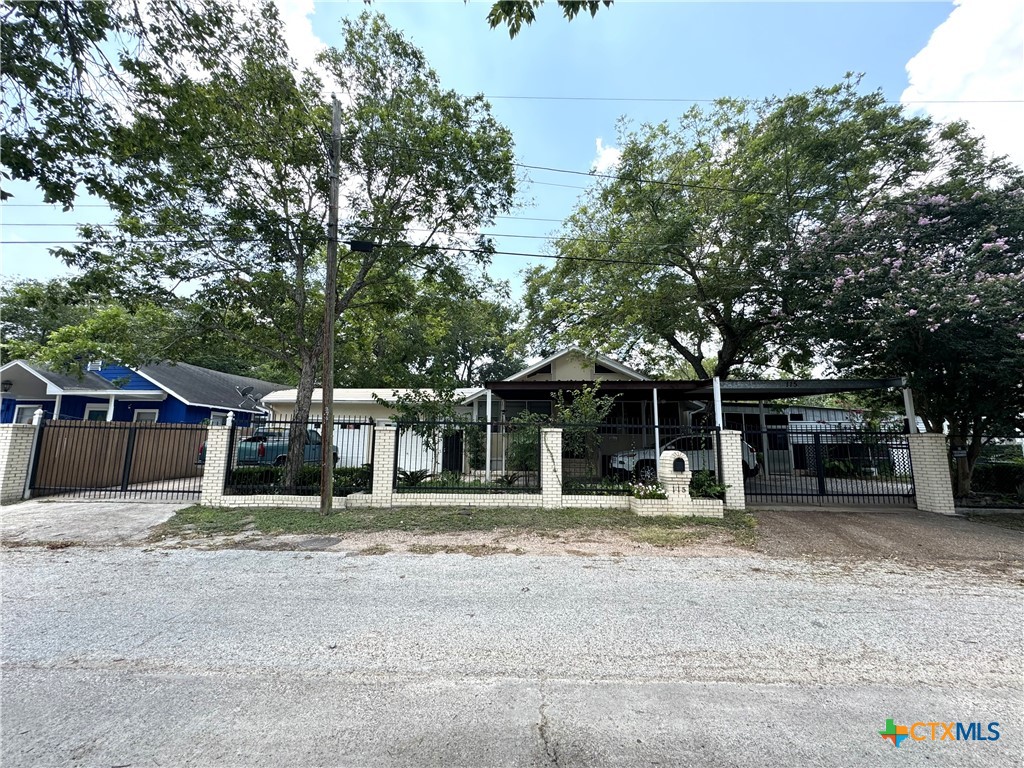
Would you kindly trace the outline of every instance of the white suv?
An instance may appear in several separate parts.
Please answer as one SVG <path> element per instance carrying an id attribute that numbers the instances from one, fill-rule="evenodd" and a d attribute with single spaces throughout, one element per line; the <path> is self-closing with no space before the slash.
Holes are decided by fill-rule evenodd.
<path id="1" fill-rule="evenodd" d="M 685 453 L 689 470 L 695 472 L 704 470 L 716 474 L 717 452 L 714 448 L 714 443 L 709 435 L 693 434 L 678 437 L 660 446 L 662 451 L 677 450 Z M 615 453 L 609 458 L 609 469 L 616 474 L 630 476 L 640 482 L 657 482 L 657 460 L 655 448 L 651 448 L 628 450 Z M 743 473 L 745 478 L 751 478 L 757 475 L 760 469 L 756 453 L 747 443 L 742 442 Z"/>

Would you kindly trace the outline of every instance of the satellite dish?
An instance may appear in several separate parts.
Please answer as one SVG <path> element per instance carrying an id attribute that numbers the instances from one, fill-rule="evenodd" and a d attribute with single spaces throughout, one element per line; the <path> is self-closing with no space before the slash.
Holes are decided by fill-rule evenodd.
<path id="1" fill-rule="evenodd" d="M 254 386 L 247 386 L 243 388 L 236 387 L 236 391 L 243 398 L 238 407 L 244 407 L 248 401 L 255 405 L 260 399 L 261 401 L 263 395 L 254 391 Z"/>
<path id="2" fill-rule="evenodd" d="M 243 388 L 236 387 L 236 390 L 241 397 L 246 398 L 254 391 L 254 387 L 250 386 L 247 386 Z"/>

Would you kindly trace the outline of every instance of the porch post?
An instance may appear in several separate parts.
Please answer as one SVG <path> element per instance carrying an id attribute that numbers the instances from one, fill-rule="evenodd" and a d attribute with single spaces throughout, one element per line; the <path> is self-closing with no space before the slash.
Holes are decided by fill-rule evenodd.
<path id="1" fill-rule="evenodd" d="M 714 407 L 716 426 L 720 429 L 724 428 L 722 407 L 721 388 L 720 378 L 716 375 L 713 379 L 713 389 Z"/>
<path id="2" fill-rule="evenodd" d="M 58 393 L 55 398 L 54 412 L 53 417 L 54 420 L 59 420 L 62 406 L 62 394 Z"/>
<path id="3" fill-rule="evenodd" d="M 903 378 L 903 394 L 906 417 L 910 434 L 917 434 L 918 432 L 915 409 L 912 391 L 910 387 L 906 386 L 907 382 L 907 378 Z"/>
<path id="4" fill-rule="evenodd" d="M 108 400 L 108 407 L 106 417 L 106 422 L 112 422 L 113 420 L 115 400 L 115 396 L 111 395 Z"/>
<path id="5" fill-rule="evenodd" d="M 763 470 L 767 476 L 768 470 L 768 460 L 769 440 L 768 440 L 764 406 L 764 401 L 760 399 L 759 404 L 759 425 L 761 433 L 761 447 L 764 458 L 764 465 Z M 787 436 L 788 434 L 788 422 L 787 424 Z M 791 441 L 787 440 L 791 446 Z"/>
<path id="6" fill-rule="evenodd" d="M 659 458 L 661 454 L 660 447 L 660 423 L 659 412 L 658 391 L 656 387 L 653 390 L 653 404 L 654 426 L 655 448 L 655 456 Z"/>
<path id="7" fill-rule="evenodd" d="M 492 445 L 492 393 L 490 389 L 487 389 L 486 410 L 486 454 L 485 481 L 490 483 L 491 479 Z"/>

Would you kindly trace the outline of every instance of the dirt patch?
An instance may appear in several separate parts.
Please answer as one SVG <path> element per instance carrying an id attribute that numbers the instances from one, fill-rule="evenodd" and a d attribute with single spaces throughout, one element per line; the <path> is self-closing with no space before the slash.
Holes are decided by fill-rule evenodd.
<path id="1" fill-rule="evenodd" d="M 976 569 L 993 572 L 1008 572 L 1024 568 L 1024 532 L 973 520 L 911 510 L 887 512 L 773 511 L 759 510 L 754 512 L 758 525 L 758 541 L 754 549 L 772 557 L 864 561 L 892 561 L 917 566 Z"/>

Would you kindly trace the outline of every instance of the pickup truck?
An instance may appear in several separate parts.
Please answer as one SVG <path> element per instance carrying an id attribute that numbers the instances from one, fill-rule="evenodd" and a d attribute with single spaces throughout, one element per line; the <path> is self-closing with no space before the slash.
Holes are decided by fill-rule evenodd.
<path id="1" fill-rule="evenodd" d="M 241 439 L 238 443 L 236 453 L 236 466 L 266 465 L 283 466 L 287 460 L 290 431 L 289 427 L 266 426 L 257 428 L 250 436 Z M 305 429 L 306 437 L 304 447 L 304 464 L 319 464 L 321 460 L 322 442 L 320 433 L 313 429 Z M 205 442 L 200 449 L 196 464 L 205 464 Z M 333 457 L 333 464 L 337 466 L 338 454 L 337 446 L 332 445 Z"/>
<path id="2" fill-rule="evenodd" d="M 617 452 L 609 458 L 609 469 L 620 476 L 631 477 L 640 482 L 651 482 L 657 480 L 657 457 L 654 447 Z M 703 435 L 686 435 L 674 439 L 660 446 L 662 451 L 677 450 L 686 454 L 688 468 L 692 471 L 707 471 L 716 474 L 716 452 L 710 437 Z M 757 475 L 760 469 L 756 453 L 745 441 L 742 445 L 743 474 L 745 478 L 751 478 Z"/>
<path id="3" fill-rule="evenodd" d="M 258 427 L 251 436 L 239 440 L 236 457 L 238 466 L 255 465 L 284 465 L 287 460 L 290 432 L 288 427 Z M 306 438 L 304 446 L 304 462 L 308 464 L 317 464 L 321 462 L 322 439 L 320 433 L 313 429 L 306 429 Z M 333 454 L 333 464 L 337 465 L 337 446 L 332 446 Z"/>

